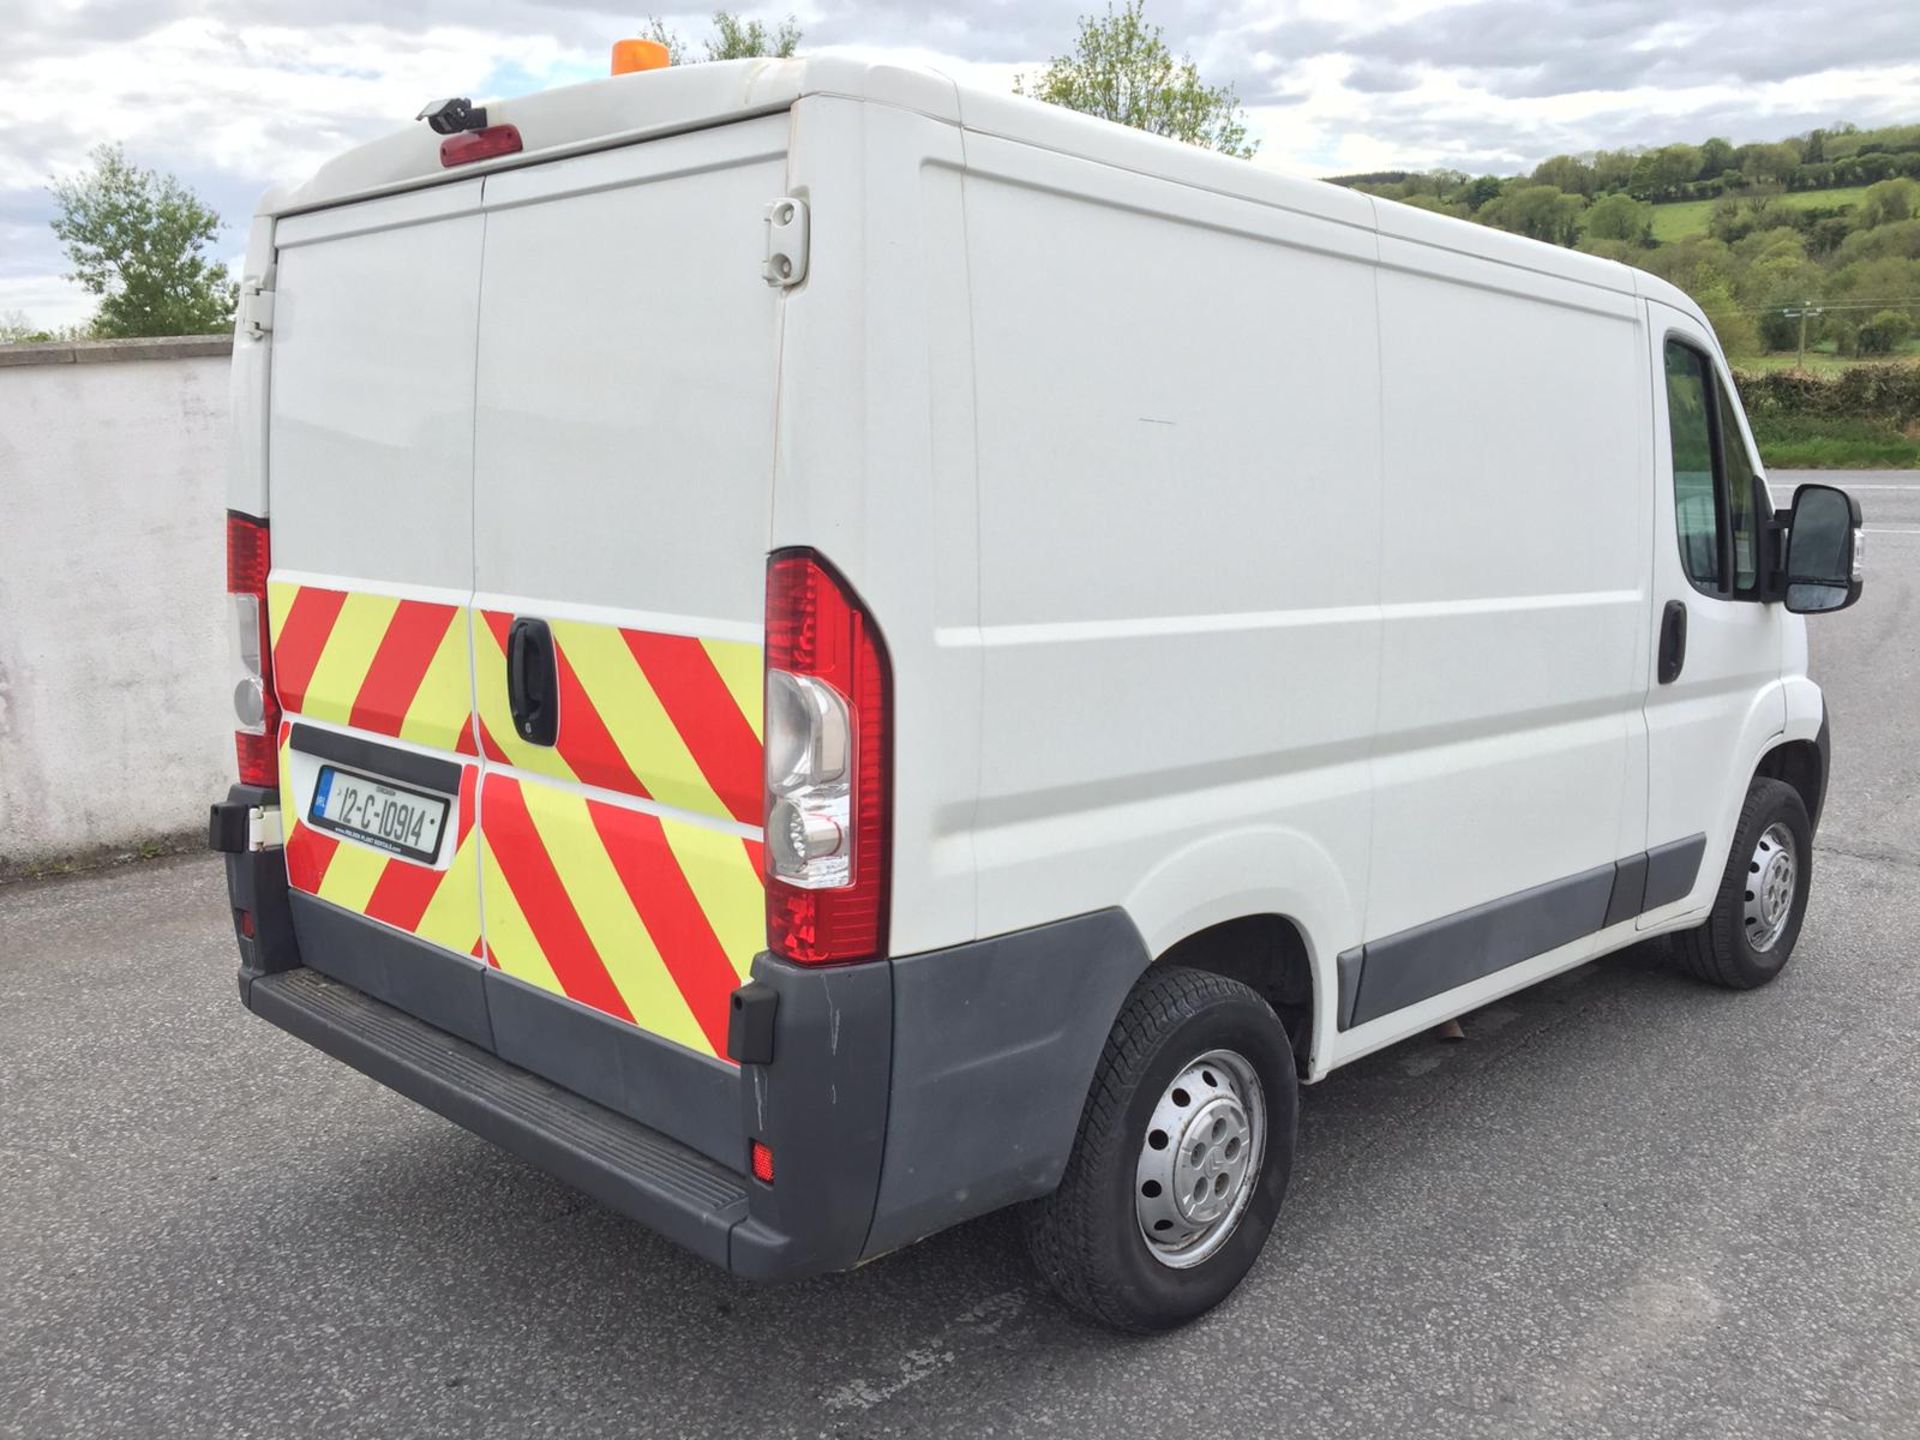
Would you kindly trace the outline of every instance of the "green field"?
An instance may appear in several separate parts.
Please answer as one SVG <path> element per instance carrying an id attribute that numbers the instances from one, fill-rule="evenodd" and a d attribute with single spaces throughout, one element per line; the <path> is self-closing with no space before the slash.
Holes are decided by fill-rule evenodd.
<path id="1" fill-rule="evenodd" d="M 1805 369 L 1813 374 L 1832 375 L 1857 365 L 1881 365 L 1901 362 L 1920 363 L 1920 339 L 1909 340 L 1900 352 L 1884 356 L 1850 357 L 1833 354 L 1830 348 L 1809 350 L 1805 358 Z M 1792 370 L 1796 368 L 1796 354 L 1791 351 L 1729 357 L 1733 368 L 1740 371 L 1761 372 Z"/>
<path id="2" fill-rule="evenodd" d="M 1653 214 L 1653 234 L 1656 241 L 1669 244 L 1692 235 L 1705 233 L 1714 200 L 1700 200 L 1655 204 Z M 1775 197 L 1776 203 L 1789 208 L 1835 208 L 1861 202 L 1867 187 L 1858 186 L 1784 193 Z"/>

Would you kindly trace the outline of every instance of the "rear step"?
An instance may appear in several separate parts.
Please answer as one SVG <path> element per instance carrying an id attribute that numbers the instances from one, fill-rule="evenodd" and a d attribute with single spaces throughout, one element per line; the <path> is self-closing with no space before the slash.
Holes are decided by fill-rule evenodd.
<path id="1" fill-rule="evenodd" d="M 260 1017 L 548 1172 L 722 1267 L 728 1266 L 730 1232 L 749 1210 L 744 1178 L 670 1138 L 567 1091 L 346 985 L 304 967 L 254 978 L 244 989 L 249 1007 Z"/>

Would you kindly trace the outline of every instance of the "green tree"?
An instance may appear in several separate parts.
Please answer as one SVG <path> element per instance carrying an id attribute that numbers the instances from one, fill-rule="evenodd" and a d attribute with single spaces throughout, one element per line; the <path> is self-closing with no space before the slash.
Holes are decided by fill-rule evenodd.
<path id="1" fill-rule="evenodd" d="M 1562 154 L 1554 156 L 1536 166 L 1530 177 L 1535 184 L 1550 184 L 1565 192 L 1591 196 L 1595 191 L 1595 172 L 1591 164 L 1575 156 Z"/>
<path id="2" fill-rule="evenodd" d="M 1592 162 L 1596 194 L 1628 189 L 1637 156 L 1629 150 L 1603 151 L 1595 152 Z"/>
<path id="3" fill-rule="evenodd" d="M 1886 224 L 1904 221 L 1920 216 L 1920 183 L 1903 177 L 1879 182 L 1868 187 L 1856 213 L 1857 228 L 1867 230 Z"/>
<path id="4" fill-rule="evenodd" d="M 1400 202 L 1415 208 L 1435 213 L 1463 219 L 1471 218 L 1464 204 L 1454 201 L 1444 201 L 1435 196 L 1427 195 L 1410 195 L 1401 198 Z"/>
<path id="5" fill-rule="evenodd" d="M 1598 238 L 1589 235 L 1581 238 L 1578 248 L 1583 252 L 1631 266 L 1642 266 L 1644 262 L 1643 246 L 1622 240 Z"/>
<path id="6" fill-rule="evenodd" d="M 1615 192 L 1597 199 L 1583 215 L 1582 230 L 1588 239 L 1622 241 L 1637 245 L 1650 245 L 1653 214 L 1651 206 L 1636 200 L 1623 192 Z"/>
<path id="7" fill-rule="evenodd" d="M 1726 289 L 1715 285 L 1690 293 L 1707 318 L 1724 351 L 1730 358 L 1751 356 L 1762 352 L 1763 343 L 1755 320 L 1741 308 Z"/>
<path id="8" fill-rule="evenodd" d="M 1704 292 L 1715 288 L 1729 292 L 1739 266 L 1729 247 L 1720 240 L 1705 235 L 1694 235 L 1649 251 L 1644 267 L 1698 299 Z"/>
<path id="9" fill-rule="evenodd" d="M 1920 218 L 1892 221 L 1867 229 L 1849 231 L 1835 246 L 1835 264 L 1843 266 L 1857 261 L 1892 256 L 1920 260 Z M 1816 226 L 1816 237 L 1810 237 L 1809 249 L 1818 250 L 1813 240 L 1818 236 Z"/>
<path id="10" fill-rule="evenodd" d="M 1702 150 L 1691 145 L 1675 144 L 1641 154 L 1635 161 L 1628 188 L 1637 198 L 1658 199 L 1671 197 L 1677 189 L 1699 177 L 1702 164 Z"/>
<path id="11" fill-rule="evenodd" d="M 713 16 L 714 34 L 704 42 L 704 61 L 714 61 L 761 57 L 790 58 L 795 54 L 803 33 L 795 17 L 790 15 L 771 30 L 759 19 L 745 19 L 733 12 L 719 10 Z M 650 18 L 642 37 L 659 42 L 667 49 L 671 63 L 677 65 L 689 63 L 692 57 L 684 37 L 668 28 L 662 19 L 656 16 Z"/>
<path id="12" fill-rule="evenodd" d="M 1700 146 L 1701 155 L 1700 178 L 1705 179 L 1714 178 L 1733 168 L 1735 151 L 1730 141 L 1719 137 L 1711 137 Z"/>
<path id="13" fill-rule="evenodd" d="M 803 34 L 795 18 L 791 15 L 771 31 L 759 19 L 743 20 L 733 13 L 722 10 L 714 15 L 715 37 L 707 42 L 707 59 L 711 61 L 760 57 L 789 58 L 794 55 Z"/>
<path id="14" fill-rule="evenodd" d="M 1586 203 L 1582 196 L 1568 194 L 1551 185 L 1525 185 L 1507 192 L 1484 208 L 1477 217 L 1486 223 L 1536 239 L 1566 246 L 1572 246 L 1579 236 L 1581 215 Z"/>
<path id="15" fill-rule="evenodd" d="M 1501 195 L 1506 187 L 1506 183 L 1500 176 L 1482 175 L 1471 180 L 1464 189 L 1460 197 L 1471 209 L 1476 212 Z"/>
<path id="16" fill-rule="evenodd" d="M 1914 320 L 1906 313 L 1893 309 L 1879 311 L 1859 327 L 1855 341 L 1857 353 L 1864 355 L 1887 355 L 1901 347 L 1914 332 Z"/>
<path id="17" fill-rule="evenodd" d="M 1730 244 L 1751 232 L 1752 224 L 1745 216 L 1743 204 L 1739 196 L 1728 194 L 1716 199 L 1710 209 L 1706 229 L 1713 237 Z"/>
<path id="18" fill-rule="evenodd" d="M 49 328 L 37 324 L 24 312 L 16 309 L 0 313 L 0 345 L 30 343 L 65 342 L 93 338 L 93 332 L 85 325 L 68 325 Z"/>
<path id="19" fill-rule="evenodd" d="M 660 16 L 649 17 L 648 22 L 640 37 L 651 40 L 663 46 L 668 53 L 669 63 L 675 67 L 688 63 L 689 55 L 684 37 L 668 28 Z"/>
<path id="20" fill-rule="evenodd" d="M 1791 141 L 1768 144 L 1758 144 L 1741 147 L 1741 174 L 1748 185 L 1784 185 L 1801 160 L 1801 148 Z"/>
<path id="21" fill-rule="evenodd" d="M 49 186 L 60 211 L 51 224 L 75 270 L 67 276 L 101 298 L 92 328 L 103 337 L 127 337 L 215 333 L 232 327 L 236 291 L 223 265 L 204 254 L 222 229 L 218 215 L 175 177 L 145 170 L 129 163 L 118 146 L 100 146 L 91 153 L 93 168 L 79 177 Z"/>
<path id="22" fill-rule="evenodd" d="M 1118 13 L 1109 3 L 1104 16 L 1082 16 L 1072 54 L 1054 57 L 1040 77 L 1018 76 L 1014 86 L 1016 93 L 1240 158 L 1251 158 L 1258 142 L 1248 142 L 1243 110 L 1231 86 L 1210 87 L 1203 82 L 1190 58 L 1175 59 L 1164 41 L 1162 28 L 1144 21 L 1144 0 L 1128 0 Z"/>

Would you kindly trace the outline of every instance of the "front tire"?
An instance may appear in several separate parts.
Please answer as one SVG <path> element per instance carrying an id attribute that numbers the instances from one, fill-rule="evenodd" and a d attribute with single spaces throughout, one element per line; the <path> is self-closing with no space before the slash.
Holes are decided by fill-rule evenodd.
<path id="1" fill-rule="evenodd" d="M 1229 1295 L 1258 1258 L 1279 1210 L 1291 1170 L 1297 1119 L 1297 1081 L 1287 1033 L 1271 1007 L 1247 986 L 1207 972 L 1170 966 L 1149 971 L 1129 996 L 1103 1050 L 1064 1177 L 1057 1191 L 1027 1207 L 1028 1249 L 1041 1275 L 1069 1305 L 1110 1326 L 1139 1334 L 1171 1329 L 1203 1314 Z"/>
<path id="2" fill-rule="evenodd" d="M 1773 981 L 1789 960 L 1803 921 L 1812 873 L 1812 835 L 1806 809 L 1798 792 L 1782 781 L 1761 777 L 1752 782 L 1737 825 L 1727 867 L 1707 921 L 1675 938 L 1680 963 L 1698 979 L 1730 989 L 1752 989 Z"/>

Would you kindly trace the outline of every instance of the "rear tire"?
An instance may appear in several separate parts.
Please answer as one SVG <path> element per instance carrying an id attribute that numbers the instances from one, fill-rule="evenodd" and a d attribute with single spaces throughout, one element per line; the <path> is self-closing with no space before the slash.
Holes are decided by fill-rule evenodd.
<path id="1" fill-rule="evenodd" d="M 1812 871 L 1811 828 L 1802 798 L 1791 786 L 1770 778 L 1753 780 L 1736 827 L 1725 873 L 1706 922 L 1675 937 L 1675 952 L 1684 968 L 1702 981 L 1733 989 L 1753 989 L 1772 981 L 1789 960 L 1804 918 Z"/>
<path id="2" fill-rule="evenodd" d="M 1026 1208 L 1028 1252 L 1042 1275 L 1066 1303 L 1106 1325 L 1138 1334 L 1166 1330 L 1194 1319 L 1225 1299 L 1257 1260 L 1277 1216 L 1292 1166 L 1297 1116 L 1297 1080 L 1286 1031 L 1269 1005 L 1247 986 L 1207 972 L 1171 966 L 1148 971 L 1123 1006 L 1097 1067 L 1071 1156 L 1058 1190 Z"/>

